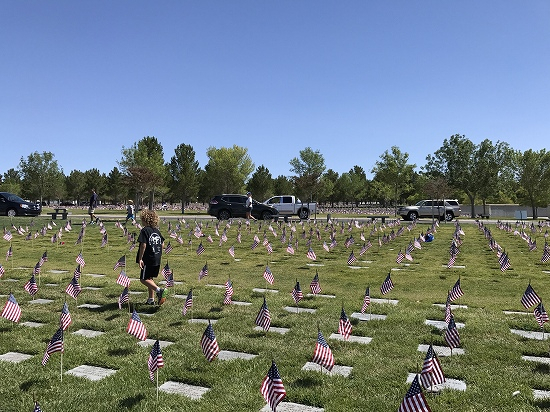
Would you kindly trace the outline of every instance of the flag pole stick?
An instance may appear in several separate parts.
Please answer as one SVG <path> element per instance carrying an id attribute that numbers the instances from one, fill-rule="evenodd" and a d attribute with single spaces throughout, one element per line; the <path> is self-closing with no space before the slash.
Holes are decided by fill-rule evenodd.
<path id="1" fill-rule="evenodd" d="M 63 351 L 61 352 L 60 367 L 60 380 L 62 383 L 63 369 Z"/>
<path id="2" fill-rule="evenodd" d="M 158 368 L 157 366 L 156 373 L 156 397 L 157 403 L 159 400 L 159 383 Z"/>

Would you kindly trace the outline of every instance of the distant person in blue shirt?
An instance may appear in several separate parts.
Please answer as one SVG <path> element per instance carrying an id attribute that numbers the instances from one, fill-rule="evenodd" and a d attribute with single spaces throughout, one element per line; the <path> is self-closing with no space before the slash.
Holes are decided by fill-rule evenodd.
<path id="1" fill-rule="evenodd" d="M 98 196 L 95 190 L 96 189 L 92 189 L 92 192 L 89 203 L 88 213 L 90 216 L 90 224 L 93 224 L 98 222 L 99 218 L 94 215 L 96 206 L 97 208 L 98 200 Z"/>

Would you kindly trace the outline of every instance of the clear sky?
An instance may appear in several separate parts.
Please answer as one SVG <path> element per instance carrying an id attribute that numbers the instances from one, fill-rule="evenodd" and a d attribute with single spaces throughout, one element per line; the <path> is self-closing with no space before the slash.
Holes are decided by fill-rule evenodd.
<path id="1" fill-rule="evenodd" d="M 256 167 L 264 164 L 274 176 L 291 175 L 289 161 L 307 146 L 322 153 L 327 167 L 343 174 L 358 164 L 369 174 L 379 156 L 394 145 L 410 155 L 410 162 L 420 166 L 453 134 L 462 134 L 477 144 L 483 140 L 506 141 L 516 150 L 548 148 L 550 140 L 550 0 L 486 0 L 446 1 L 356 0 L 334 1 L 315 0 L 229 1 L 58 0 L 52 1 L 0 0 L 0 173 L 18 166 L 20 159 L 35 151 L 51 151 L 65 172 L 95 168 L 107 173 L 117 165 L 123 147 L 128 147 L 145 136 L 155 136 L 162 144 L 167 162 L 179 143 L 191 144 L 201 167 L 207 165 L 207 147 L 245 146 Z"/>

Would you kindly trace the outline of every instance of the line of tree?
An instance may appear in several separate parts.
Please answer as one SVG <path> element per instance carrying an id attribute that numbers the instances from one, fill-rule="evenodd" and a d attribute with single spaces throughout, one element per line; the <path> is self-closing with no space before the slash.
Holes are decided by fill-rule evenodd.
<path id="1" fill-rule="evenodd" d="M 295 194 L 305 201 L 314 201 L 332 206 L 343 203 L 351 205 L 373 204 L 385 207 L 396 207 L 401 204 L 410 204 L 425 198 L 457 198 L 461 203 L 470 205 L 470 215 L 474 217 L 474 205 L 492 203 L 517 203 L 531 207 L 534 219 L 538 217 L 537 208 L 550 205 L 550 152 L 530 150 L 523 152 L 513 149 L 505 142 L 485 140 L 476 145 L 463 135 L 456 134 L 445 140 L 439 149 L 426 157 L 426 164 L 419 167 L 409 162 L 409 155 L 395 146 L 384 152 L 370 169 L 374 178 L 368 180 L 363 166 L 355 165 L 347 172 L 340 174 L 326 167 L 323 155 L 318 151 L 307 147 L 289 162 L 289 176 L 273 176 L 265 165 L 255 166 L 246 148 L 237 146 L 207 149 L 208 162 L 202 170 L 199 165 L 192 145 L 182 143 L 176 147 L 170 161 L 165 162 L 162 144 L 154 137 L 146 136 L 129 147 L 122 147 L 120 160 L 107 175 L 94 168 L 86 171 L 74 170 L 66 175 L 51 152 L 34 152 L 21 160 L 18 169 L 9 169 L 1 175 L 0 190 L 19 194 L 24 197 L 42 202 L 69 200 L 81 204 L 86 201 L 92 188 L 96 189 L 103 203 L 124 203 L 129 199 L 135 199 L 138 204 L 148 204 L 151 209 L 156 202 L 181 203 L 182 211 L 191 202 L 207 202 L 214 194 L 252 192 L 255 198 L 262 201 L 276 194 Z"/>

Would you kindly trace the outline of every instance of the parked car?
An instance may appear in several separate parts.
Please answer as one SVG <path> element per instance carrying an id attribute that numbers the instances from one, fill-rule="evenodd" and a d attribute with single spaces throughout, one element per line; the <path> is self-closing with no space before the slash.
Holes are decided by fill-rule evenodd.
<path id="1" fill-rule="evenodd" d="M 303 202 L 297 197 L 290 195 L 281 195 L 277 196 L 273 196 L 262 203 L 272 206 L 282 215 L 296 215 L 300 217 L 300 219 L 308 219 L 309 216 L 316 213 L 317 203 L 313 202 Z"/>
<path id="2" fill-rule="evenodd" d="M 246 217 L 246 209 L 245 205 L 247 197 L 246 195 L 234 194 L 223 194 L 214 196 L 209 203 L 208 214 L 216 217 L 220 220 L 226 220 L 230 218 Z M 258 219 L 269 220 L 278 214 L 277 210 L 272 207 L 253 200 L 252 216 Z"/>
<path id="3" fill-rule="evenodd" d="M 445 201 L 441 200 L 422 200 L 412 206 L 400 206 L 396 213 L 406 220 L 414 220 L 418 218 L 435 216 L 442 220 L 452 221 L 456 217 L 460 216 L 461 212 L 460 206 L 457 199 L 446 199 Z"/>
<path id="4" fill-rule="evenodd" d="M 15 216 L 35 216 L 40 215 L 42 210 L 40 205 L 32 202 L 26 201 L 14 194 L 6 192 L 0 192 L 0 214 L 12 217 Z"/>

